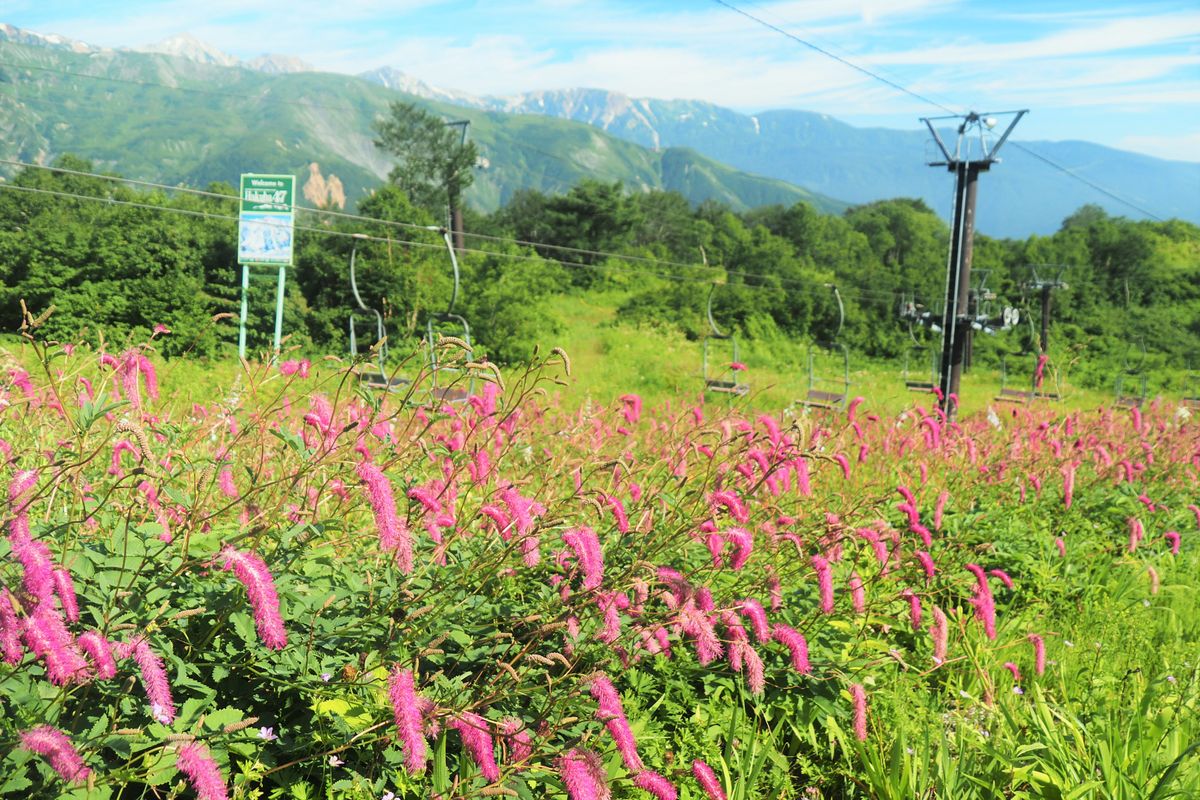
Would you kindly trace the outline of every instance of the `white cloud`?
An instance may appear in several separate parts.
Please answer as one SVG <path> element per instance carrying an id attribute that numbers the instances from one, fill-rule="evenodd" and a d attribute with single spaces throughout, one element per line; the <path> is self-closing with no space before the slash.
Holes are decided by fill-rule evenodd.
<path id="1" fill-rule="evenodd" d="M 870 54 L 865 60 L 871 64 L 1002 64 L 1040 58 L 1058 58 L 1066 56 L 1117 52 L 1178 42 L 1200 35 L 1200 13 L 1180 13 L 1148 17 L 1133 17 L 1109 21 L 1103 24 L 1063 31 L 1028 41 L 990 42 L 975 42 L 917 49 L 901 52 Z"/>
<path id="2" fill-rule="evenodd" d="M 478 94 L 506 95 L 542 89 L 581 87 L 605 88 L 637 97 L 702 99 L 746 112 L 791 107 L 915 128 L 916 117 L 943 112 L 805 46 L 811 44 L 954 110 L 1028 107 L 1061 126 L 1050 138 L 1076 138 L 1156 144 L 1155 120 L 1172 119 L 1186 132 L 1200 130 L 1198 92 L 1200 13 L 1192 0 L 1162 0 L 1152 4 L 1104 5 L 1068 11 L 1013 12 L 955 0 L 735 0 L 735 5 L 796 37 L 790 39 L 712 1 L 642 4 L 635 0 L 496 0 L 481 4 L 454 0 L 232 0 L 137 2 L 56 18 L 52 26 L 22 25 L 22 17 L 34 18 L 40 7 L 27 0 L 17 0 L 11 23 L 108 46 L 138 46 L 184 31 L 244 59 L 269 51 L 299 56 L 322 70 L 355 73 L 383 65 L 394 66 L 431 85 Z M 1072 121 L 1089 111 L 1111 109 L 1121 125 L 1102 130 Z"/>
<path id="3" fill-rule="evenodd" d="M 1191 134 L 1176 136 L 1162 136 L 1150 134 L 1137 134 L 1125 136 L 1118 140 L 1116 146 L 1121 148 L 1149 154 L 1166 159 L 1195 162 L 1200 160 L 1200 131 Z"/>

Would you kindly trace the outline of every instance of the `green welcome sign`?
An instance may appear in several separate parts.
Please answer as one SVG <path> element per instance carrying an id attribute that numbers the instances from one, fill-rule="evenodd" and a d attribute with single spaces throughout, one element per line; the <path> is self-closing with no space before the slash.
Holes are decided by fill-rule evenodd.
<path id="1" fill-rule="evenodd" d="M 278 358 L 281 342 L 284 291 L 287 267 L 293 264 L 294 246 L 294 221 L 295 177 L 291 175 L 275 175 L 249 173 L 241 175 L 238 245 L 238 262 L 242 267 L 242 299 L 239 330 L 239 358 L 246 358 L 246 324 L 248 313 L 248 294 L 251 265 L 277 266 L 278 272 L 274 340 L 274 357 Z"/>
<path id="2" fill-rule="evenodd" d="M 241 174 L 238 259 L 239 264 L 291 265 L 293 261 L 295 176 L 290 175 Z"/>

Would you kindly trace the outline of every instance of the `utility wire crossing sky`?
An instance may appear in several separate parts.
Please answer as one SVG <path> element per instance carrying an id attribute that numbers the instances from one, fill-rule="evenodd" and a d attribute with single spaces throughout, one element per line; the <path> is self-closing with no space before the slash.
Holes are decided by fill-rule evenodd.
<path id="1" fill-rule="evenodd" d="M 164 0 L 9 0 L 0 11 L 0 21 L 44 34 L 57 34 L 98 46 L 140 48 L 183 33 L 243 61 L 269 52 L 298 57 L 316 69 L 353 74 L 388 65 L 432 86 L 477 95 L 501 95 L 579 87 L 606 89 L 637 97 L 702 100 L 746 113 L 785 108 L 817 111 L 853 124 L 916 130 L 919 117 L 954 111 L 1031 108 L 1017 136 L 1024 140 L 1085 140 L 1168 159 L 1200 161 L 1200 6 L 1193 0 L 1086 2 L 1079 0 L 815 0 L 766 2 L 728 0 L 365 0 L 331 3 L 321 0 Z"/>

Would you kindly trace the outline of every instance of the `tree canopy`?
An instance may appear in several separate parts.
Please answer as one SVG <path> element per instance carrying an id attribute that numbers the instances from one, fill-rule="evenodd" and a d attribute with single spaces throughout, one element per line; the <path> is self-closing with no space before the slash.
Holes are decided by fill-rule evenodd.
<path id="1" fill-rule="evenodd" d="M 520 360 L 553 332 L 554 319 L 541 308 L 556 293 L 607 292 L 620 301 L 619 318 L 629 323 L 673 327 L 696 339 L 708 329 L 703 306 L 712 283 L 725 283 L 714 296 L 714 313 L 723 329 L 809 341 L 828 339 L 836 331 L 837 311 L 830 285 L 839 286 L 847 317 L 840 338 L 856 355 L 898 359 L 913 343 L 896 313 L 900 297 L 910 297 L 936 312 L 943 291 L 949 227 L 919 200 L 899 199 L 857 206 L 840 215 L 823 215 L 807 205 L 764 207 L 741 215 L 712 201 L 693 209 L 679 194 L 631 191 L 620 185 L 585 180 L 560 196 L 525 190 L 495 214 L 472 216 L 472 229 L 486 235 L 459 258 L 463 285 L 457 310 L 469 319 L 482 350 L 495 360 Z M 25 169 L 10 184 L 25 191 L 0 191 L 0 326 L 10 331 L 19 326 L 19 300 L 36 310 L 57 307 L 45 330 L 59 339 L 145 337 L 160 323 L 176 334 L 161 345 L 165 355 L 227 353 L 235 338 L 230 321 L 212 323 L 213 316 L 238 311 L 240 286 L 235 254 L 237 197 L 227 185 L 208 187 L 225 198 L 138 191 L 104 179 Z M 975 239 L 975 268 L 1005 302 L 1035 313 L 1037 303 L 1027 284 L 1036 265 L 1050 265 L 1071 288 L 1055 292 L 1052 341 L 1081 358 L 1083 379 L 1106 383 L 1128 349 L 1143 340 L 1162 362 L 1183 368 L 1200 348 L 1200 229 L 1190 223 L 1133 221 L 1086 206 L 1066 219 L 1057 233 L 1020 240 Z M 365 220 L 304 216 L 285 304 L 289 341 L 316 352 L 345 352 L 351 301 L 347 271 L 354 233 L 366 233 L 355 255 L 360 292 L 368 304 L 384 313 L 392 340 L 420 337 L 429 314 L 446 309 L 452 284 L 450 260 L 441 235 L 411 227 L 437 225 L 438 169 L 404 160 L 399 181 L 380 187 L 358 207 Z M 250 294 L 251 347 L 267 346 L 274 282 L 255 281 Z M 986 363 L 1002 352 L 1027 353 L 1033 339 L 1025 330 L 994 337 L 975 337 L 979 360 Z M 433 142 L 453 133 L 445 125 L 418 120 Z M 58 165 L 88 173 L 92 165 L 68 156 Z M 439 169 L 457 170 L 469 160 L 464 149 Z"/>

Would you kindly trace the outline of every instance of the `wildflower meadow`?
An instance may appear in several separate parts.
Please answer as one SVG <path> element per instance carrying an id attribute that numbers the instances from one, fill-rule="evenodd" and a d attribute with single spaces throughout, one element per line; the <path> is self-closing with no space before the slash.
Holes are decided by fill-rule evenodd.
<path id="1" fill-rule="evenodd" d="M 234 379 L 187 393 L 163 372 L 152 341 L 111 352 L 30 338 L 0 378 L 0 475 L 5 491 L 0 561 L 0 795 L 39 798 L 517 798 L 749 800 L 756 798 L 1167 798 L 1200 796 L 1200 427 L 1187 410 L 1166 403 L 1071 410 L 1049 404 L 997 408 L 948 421 L 925 394 L 897 414 L 858 397 L 843 411 L 768 410 L 694 395 L 651 404 L 632 394 L 573 405 L 562 400 L 572 375 L 568 353 L 555 349 L 512 371 L 468 361 L 452 339 L 441 344 L 469 398 L 453 404 L 432 400 L 421 373 L 400 393 L 366 389 L 347 363 L 247 363 Z"/>

